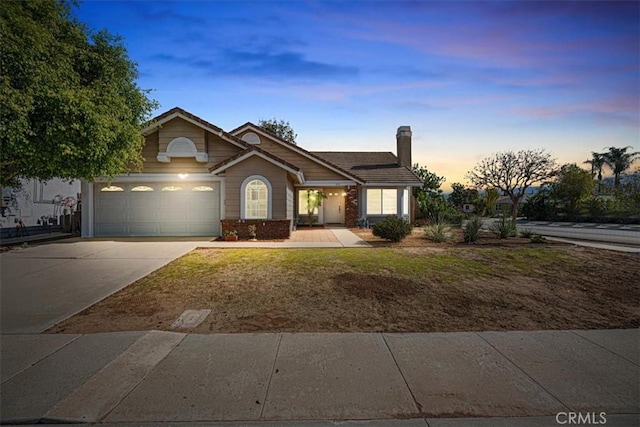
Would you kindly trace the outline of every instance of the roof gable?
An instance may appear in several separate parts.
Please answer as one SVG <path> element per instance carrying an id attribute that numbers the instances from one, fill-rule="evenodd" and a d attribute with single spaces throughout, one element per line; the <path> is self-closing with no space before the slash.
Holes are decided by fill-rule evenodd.
<path id="1" fill-rule="evenodd" d="M 175 107 L 170 110 L 150 120 L 142 130 L 142 134 L 145 136 L 159 130 L 163 124 L 175 119 L 176 118 L 180 118 L 218 136 L 227 141 L 241 148 L 245 148 L 249 145 L 244 141 L 214 125 L 178 107 Z"/>
<path id="2" fill-rule="evenodd" d="M 211 167 L 209 171 L 213 174 L 223 173 L 227 169 L 246 160 L 247 159 L 256 156 L 283 169 L 291 174 L 300 184 L 304 184 L 305 180 L 303 172 L 297 167 L 255 146 L 252 146 L 232 157 Z"/>
<path id="3" fill-rule="evenodd" d="M 292 151 L 320 165 L 325 168 L 330 170 L 344 177 L 349 180 L 362 184 L 363 182 L 358 176 L 346 170 L 335 164 L 304 149 L 299 146 L 286 141 L 277 136 L 272 133 L 267 131 L 261 127 L 249 122 L 248 122 L 229 132 L 233 135 L 236 136 L 248 130 L 256 133 L 283 147 Z"/>

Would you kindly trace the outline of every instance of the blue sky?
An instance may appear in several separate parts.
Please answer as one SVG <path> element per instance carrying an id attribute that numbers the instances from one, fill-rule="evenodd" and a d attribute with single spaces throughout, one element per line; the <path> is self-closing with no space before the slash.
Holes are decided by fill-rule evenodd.
<path id="1" fill-rule="evenodd" d="M 498 151 L 543 148 L 553 153 L 560 163 L 582 162 L 605 147 L 630 145 L 640 151 L 640 2 L 490 1 L 395 2 L 377 1 L 198 1 L 84 1 L 74 13 L 94 31 L 104 28 L 123 37 L 130 56 L 139 65 L 139 87 L 153 89 L 152 96 L 160 102 L 159 114 L 177 105 L 227 130 L 249 121 L 273 117 L 289 121 L 298 135 L 298 144 L 309 150 L 394 151 L 396 127 L 410 124 L 413 131 L 413 161 L 448 179 L 443 187 L 446 191 L 452 182 L 465 182 L 464 175 L 482 159 Z"/>

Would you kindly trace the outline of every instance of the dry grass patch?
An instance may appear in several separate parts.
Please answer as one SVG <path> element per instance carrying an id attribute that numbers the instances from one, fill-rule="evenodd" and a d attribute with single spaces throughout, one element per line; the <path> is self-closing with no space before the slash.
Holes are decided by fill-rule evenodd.
<path id="1" fill-rule="evenodd" d="M 212 309 L 211 313 L 199 327 L 190 331 L 199 333 L 242 332 L 348 331 L 448 331 L 625 328 L 640 326 L 639 260 L 637 255 L 566 246 L 529 245 L 504 248 L 484 245 L 459 246 L 451 245 L 361 249 L 202 249 L 192 252 L 55 327 L 49 332 L 80 333 L 127 330 L 171 329 L 170 325 L 185 309 Z"/>

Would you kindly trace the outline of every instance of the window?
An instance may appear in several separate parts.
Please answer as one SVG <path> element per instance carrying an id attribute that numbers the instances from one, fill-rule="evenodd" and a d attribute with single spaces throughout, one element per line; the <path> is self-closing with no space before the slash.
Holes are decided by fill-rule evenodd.
<path id="1" fill-rule="evenodd" d="M 151 192 L 155 191 L 151 187 L 142 185 L 143 186 L 136 186 L 131 189 L 132 192 Z"/>
<path id="2" fill-rule="evenodd" d="M 256 133 L 250 132 L 249 132 L 242 136 L 242 140 L 243 140 L 248 143 L 253 145 L 257 145 L 261 142 L 259 137 Z"/>
<path id="3" fill-rule="evenodd" d="M 103 192 L 121 192 L 125 190 L 121 187 L 117 186 L 104 186 L 106 187 L 102 187 L 100 191 Z"/>
<path id="4" fill-rule="evenodd" d="M 250 178 L 245 181 L 244 188 L 244 218 L 249 219 L 265 219 L 269 218 L 269 197 L 270 189 L 266 182 L 262 179 L 257 178 L 253 179 Z"/>
<path id="5" fill-rule="evenodd" d="M 195 186 L 197 187 L 193 187 L 192 191 L 201 192 L 210 192 L 214 191 L 212 187 L 208 186 Z"/>
<path id="6" fill-rule="evenodd" d="M 397 189 L 367 189 L 367 215 L 390 215 L 397 214 Z"/>
<path id="7" fill-rule="evenodd" d="M 410 198 L 408 189 L 404 189 L 403 191 L 403 195 L 402 204 L 403 204 L 402 209 L 402 213 L 405 217 L 410 215 L 409 208 L 409 202 Z"/>
<path id="8" fill-rule="evenodd" d="M 319 190 L 300 190 L 298 193 L 299 197 L 298 210 L 298 215 L 309 215 L 309 202 L 316 205 L 311 215 L 318 215 L 319 211 L 318 204 L 316 200 L 319 196 L 318 195 Z"/>
<path id="9" fill-rule="evenodd" d="M 161 189 L 161 191 L 166 192 L 171 192 L 182 191 L 182 188 L 177 186 L 166 186 Z"/>

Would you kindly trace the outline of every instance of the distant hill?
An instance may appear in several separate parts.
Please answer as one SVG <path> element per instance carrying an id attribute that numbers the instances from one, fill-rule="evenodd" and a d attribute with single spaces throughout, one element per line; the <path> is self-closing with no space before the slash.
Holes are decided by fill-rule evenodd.
<path id="1" fill-rule="evenodd" d="M 632 174 L 627 174 L 621 175 L 621 176 L 620 180 L 623 185 L 634 180 L 640 179 L 640 173 L 630 173 Z M 602 183 L 607 186 L 614 186 L 614 184 L 615 180 L 613 176 L 609 177 L 606 177 L 602 179 Z"/>

